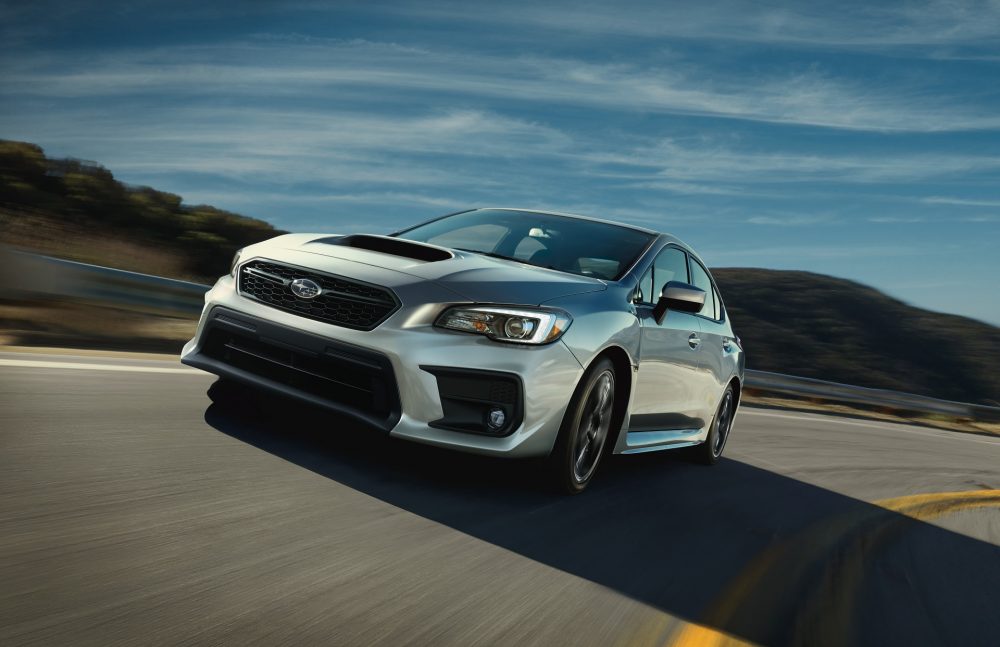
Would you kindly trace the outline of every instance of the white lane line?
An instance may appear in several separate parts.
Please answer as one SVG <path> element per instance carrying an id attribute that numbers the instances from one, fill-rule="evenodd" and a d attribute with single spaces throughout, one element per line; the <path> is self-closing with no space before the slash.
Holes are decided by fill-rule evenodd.
<path id="1" fill-rule="evenodd" d="M 815 423 L 831 423 L 849 426 L 866 427 L 884 431 L 908 433 L 942 439 L 956 439 L 994 446 L 1000 446 L 1000 440 L 989 440 L 984 437 L 957 431 L 935 431 L 915 429 L 902 423 L 872 423 L 843 419 L 835 416 L 818 414 L 814 417 L 794 415 L 767 411 L 756 410 L 749 407 L 740 407 L 740 414 L 780 418 L 791 420 L 798 420 Z"/>
<path id="2" fill-rule="evenodd" d="M 5 366 L 21 368 L 36 368 L 107 371 L 151 373 L 186 374 L 199 374 L 206 375 L 206 373 L 195 369 L 180 367 L 158 367 L 131 365 L 121 365 L 90 363 L 26 360 L 0 359 L 0 366 Z"/>

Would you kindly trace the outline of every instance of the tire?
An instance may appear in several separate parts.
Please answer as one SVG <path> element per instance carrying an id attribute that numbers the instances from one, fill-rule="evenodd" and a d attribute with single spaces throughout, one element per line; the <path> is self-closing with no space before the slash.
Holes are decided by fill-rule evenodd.
<path id="1" fill-rule="evenodd" d="M 693 448 L 693 456 L 699 462 L 706 465 L 714 465 L 722 454 L 732 428 L 737 403 L 733 385 L 729 384 L 724 392 L 712 422 L 708 437 L 703 443 Z"/>
<path id="2" fill-rule="evenodd" d="M 550 458 L 548 470 L 551 478 L 558 489 L 569 494 L 578 494 L 585 489 L 595 474 L 611 432 L 614 409 L 615 387 L 615 371 L 612 362 L 606 358 L 602 358 L 587 371 L 577 388 L 564 417 L 556 443 Z"/>

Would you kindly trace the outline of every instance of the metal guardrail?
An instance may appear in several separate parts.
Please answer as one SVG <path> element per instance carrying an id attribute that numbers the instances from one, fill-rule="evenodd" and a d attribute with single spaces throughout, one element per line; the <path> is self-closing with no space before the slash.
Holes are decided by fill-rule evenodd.
<path id="1" fill-rule="evenodd" d="M 939 399 L 897 391 L 862 387 L 814 379 L 760 371 L 746 370 L 746 387 L 762 393 L 791 395 L 796 397 L 880 407 L 891 410 L 905 412 L 939 414 L 955 418 L 977 420 L 987 422 L 1000 422 L 1000 407 L 994 407 Z"/>
<path id="2" fill-rule="evenodd" d="M 196 316 L 203 308 L 203 296 L 210 286 L 13 251 L 0 247 L 0 298 L 71 299 L 113 305 L 146 312 L 179 316 Z M 958 418 L 1000 422 L 1000 408 L 944 400 L 889 390 L 875 389 L 761 371 L 747 370 L 745 387 L 757 392 L 779 394 L 825 401 L 861 404 L 906 412 L 939 414 Z"/>
<path id="3" fill-rule="evenodd" d="M 178 316 L 198 315 L 203 306 L 205 293 L 210 286 L 189 282 L 75 262 L 12 250 L 0 247 L 0 298 L 64 299 L 107 304 L 139 311 Z"/>

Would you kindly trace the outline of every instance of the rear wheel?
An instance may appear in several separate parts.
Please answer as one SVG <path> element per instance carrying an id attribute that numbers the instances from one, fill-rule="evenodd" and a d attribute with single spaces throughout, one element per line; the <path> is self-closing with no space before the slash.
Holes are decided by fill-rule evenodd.
<path id="1" fill-rule="evenodd" d="M 697 459 L 704 464 L 711 465 L 717 462 L 723 451 L 731 430 L 736 408 L 736 400 L 734 387 L 731 383 L 726 389 L 722 397 L 707 438 L 705 442 L 693 449 Z"/>
<path id="2" fill-rule="evenodd" d="M 582 492 L 589 483 L 597 469 L 610 433 L 614 407 L 615 387 L 615 372 L 612 362 L 604 357 L 591 367 L 579 385 L 565 415 L 557 442 L 550 459 L 550 472 L 560 489 L 572 494 Z"/>

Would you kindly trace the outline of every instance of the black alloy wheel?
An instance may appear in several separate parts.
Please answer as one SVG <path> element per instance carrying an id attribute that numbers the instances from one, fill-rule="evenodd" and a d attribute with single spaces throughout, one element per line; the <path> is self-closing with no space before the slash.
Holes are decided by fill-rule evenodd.
<path id="1" fill-rule="evenodd" d="M 558 439 L 551 458 L 551 472 L 560 488 L 568 493 L 575 494 L 583 491 L 595 474 L 610 435 L 615 399 L 615 370 L 610 360 L 603 358 L 590 368 L 578 387 L 564 418 Z"/>
<path id="2" fill-rule="evenodd" d="M 715 464 L 721 456 L 731 431 L 736 409 L 736 400 L 734 387 L 731 383 L 726 389 L 722 397 L 708 435 L 704 443 L 693 448 L 696 458 L 701 462 L 708 465 Z"/>

